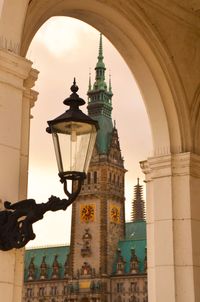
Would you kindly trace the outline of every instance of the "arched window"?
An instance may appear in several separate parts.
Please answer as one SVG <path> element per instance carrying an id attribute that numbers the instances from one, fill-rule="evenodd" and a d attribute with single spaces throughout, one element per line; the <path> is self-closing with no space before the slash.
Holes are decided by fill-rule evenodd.
<path id="1" fill-rule="evenodd" d="M 92 173 L 88 172 L 87 179 L 88 184 L 92 183 L 91 182 L 91 174 Z"/>
<path id="2" fill-rule="evenodd" d="M 94 180 L 95 185 L 97 182 L 97 171 L 94 171 L 94 176 L 93 174 Z"/>
<path id="3" fill-rule="evenodd" d="M 44 296 L 45 292 L 45 288 L 44 287 L 40 287 L 39 290 L 39 296 Z"/>
<path id="4" fill-rule="evenodd" d="M 33 289 L 31 288 L 27 288 L 27 297 L 32 297 L 33 293 Z"/>
<path id="5" fill-rule="evenodd" d="M 109 172 L 109 173 L 109 181 L 111 184 L 112 176 L 111 172 Z"/>
<path id="6" fill-rule="evenodd" d="M 57 287 L 56 286 L 52 286 L 51 289 L 51 295 L 54 296 L 57 294 Z"/>
<path id="7" fill-rule="evenodd" d="M 116 284 L 116 287 L 117 293 L 121 293 L 123 290 L 123 284 L 124 283 L 120 282 Z"/>

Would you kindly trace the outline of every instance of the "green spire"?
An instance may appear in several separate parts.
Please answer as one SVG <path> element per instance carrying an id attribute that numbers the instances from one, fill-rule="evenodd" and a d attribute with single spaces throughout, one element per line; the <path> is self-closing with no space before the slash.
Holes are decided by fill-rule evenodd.
<path id="1" fill-rule="evenodd" d="M 91 83 L 91 69 L 89 72 L 89 79 L 88 92 L 91 91 L 92 86 Z"/>
<path id="2" fill-rule="evenodd" d="M 102 33 L 100 33 L 100 37 L 99 48 L 99 54 L 98 58 L 99 60 L 103 60 L 103 52 L 102 39 Z"/>
<path id="3" fill-rule="evenodd" d="M 102 34 L 100 33 L 99 50 L 98 56 L 98 60 L 95 68 L 96 72 L 96 78 L 95 76 L 96 82 L 95 81 L 94 86 L 95 88 L 100 90 L 101 89 L 107 89 L 107 86 L 105 82 L 105 69 L 106 71 L 105 65 L 103 61 L 103 47 L 102 38 Z"/>
<path id="4" fill-rule="evenodd" d="M 102 34 L 100 33 L 99 49 L 98 60 L 97 64 L 96 65 L 96 69 L 95 67 L 96 71 L 98 68 L 105 70 L 105 68 L 106 70 L 105 65 L 103 61 L 104 57 L 103 56 L 103 47 L 102 38 Z"/>
<path id="5" fill-rule="evenodd" d="M 111 78 L 111 74 L 109 74 L 109 92 L 112 96 L 112 91 Z"/>
<path id="6" fill-rule="evenodd" d="M 95 79 L 93 86 L 91 84 L 91 74 L 89 80 L 89 85 L 87 94 L 88 96 L 88 115 L 97 120 L 98 120 L 100 126 L 100 130 L 98 131 L 97 138 L 96 142 L 99 153 L 107 153 L 110 145 L 110 141 L 111 135 L 113 128 L 111 116 L 112 108 L 112 97 L 111 78 L 109 81 L 109 86 L 105 81 L 105 73 L 106 69 L 105 65 L 103 61 L 104 57 L 103 56 L 103 49 L 102 34 L 100 34 L 99 47 L 98 53 L 97 62 L 95 69 L 96 74 Z"/>

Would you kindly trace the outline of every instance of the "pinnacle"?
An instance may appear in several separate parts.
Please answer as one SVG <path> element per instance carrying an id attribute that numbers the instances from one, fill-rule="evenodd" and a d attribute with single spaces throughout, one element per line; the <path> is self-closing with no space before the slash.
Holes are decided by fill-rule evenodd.
<path id="1" fill-rule="evenodd" d="M 145 220 L 145 209 L 143 197 L 143 189 L 142 185 L 139 184 L 139 178 L 137 178 L 137 185 L 134 186 L 134 199 L 132 205 L 132 220 L 135 221 Z"/>

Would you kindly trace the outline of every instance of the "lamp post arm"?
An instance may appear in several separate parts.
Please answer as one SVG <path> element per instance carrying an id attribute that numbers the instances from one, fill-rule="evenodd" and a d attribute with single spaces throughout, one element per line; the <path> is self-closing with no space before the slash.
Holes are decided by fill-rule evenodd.
<path id="1" fill-rule="evenodd" d="M 67 188 L 67 180 L 64 180 L 63 182 L 63 186 L 65 194 L 66 194 L 70 201 L 70 204 L 72 204 L 75 199 L 76 199 L 79 194 L 80 193 L 84 178 L 80 178 L 77 180 L 72 180 L 72 193 L 69 193 L 68 189 Z M 75 190 L 73 189 L 76 188 Z"/>
<path id="2" fill-rule="evenodd" d="M 61 199 L 55 196 L 51 196 L 46 203 L 37 204 L 34 199 L 29 199 L 20 201 L 12 204 L 7 201 L 4 202 L 5 210 L 0 211 L 0 250 L 6 251 L 15 248 L 20 248 L 25 246 L 29 241 L 34 239 L 35 235 L 33 231 L 32 224 L 42 219 L 44 214 L 49 211 L 53 211 L 54 212 L 60 210 L 66 210 L 69 205 L 73 202 L 79 193 L 81 188 L 81 184 L 79 184 L 77 189 L 75 193 L 68 193 L 67 195 L 68 199 Z"/>

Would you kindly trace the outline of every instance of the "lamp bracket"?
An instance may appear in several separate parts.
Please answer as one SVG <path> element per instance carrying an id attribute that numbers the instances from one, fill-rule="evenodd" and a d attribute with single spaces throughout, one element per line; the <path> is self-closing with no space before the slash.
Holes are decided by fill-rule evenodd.
<path id="1" fill-rule="evenodd" d="M 44 214 L 49 211 L 66 210 L 69 205 L 71 205 L 78 195 L 81 189 L 82 183 L 82 178 L 77 179 L 77 185 L 73 184 L 73 188 L 76 187 L 71 194 L 67 189 L 67 182 L 68 181 L 64 180 L 64 189 L 68 199 L 61 199 L 55 196 L 51 196 L 46 203 L 37 204 L 34 199 L 28 199 L 16 202 L 12 204 L 8 201 L 5 201 L 4 204 L 5 210 L 0 211 L 0 250 L 6 251 L 15 248 L 19 249 L 25 246 L 29 241 L 34 239 L 36 236 L 33 231 L 32 224 L 42 219 Z"/>

